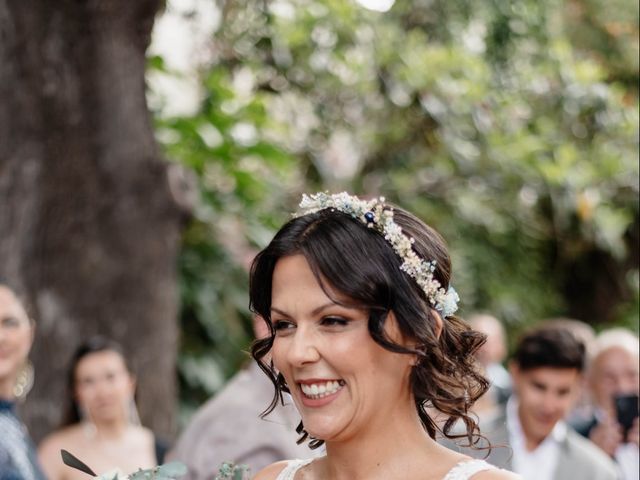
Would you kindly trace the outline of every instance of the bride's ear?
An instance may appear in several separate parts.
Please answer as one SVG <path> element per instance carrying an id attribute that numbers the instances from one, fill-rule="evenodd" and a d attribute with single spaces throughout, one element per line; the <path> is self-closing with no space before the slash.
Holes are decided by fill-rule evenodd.
<path id="1" fill-rule="evenodd" d="M 406 340 L 402 334 L 399 327 L 397 320 L 393 311 L 389 311 L 386 318 L 384 325 L 385 334 L 394 342 L 404 346 L 406 346 Z"/>
<path id="2" fill-rule="evenodd" d="M 397 319 L 393 311 L 389 311 L 385 325 L 385 331 L 387 335 L 392 341 L 401 346 L 413 350 L 418 350 L 418 341 L 414 338 L 403 335 L 399 328 Z M 407 358 L 411 367 L 415 367 L 420 361 L 418 354 L 409 354 Z"/>
<path id="3" fill-rule="evenodd" d="M 406 348 L 415 349 L 416 347 L 416 340 L 403 334 L 400 329 L 397 319 L 393 311 L 389 311 L 387 318 L 385 322 L 385 332 L 389 339 L 395 343 L 402 346 Z"/>
<path id="4" fill-rule="evenodd" d="M 435 328 L 434 332 L 435 334 L 437 339 L 440 339 L 444 326 L 444 322 L 442 318 L 439 313 L 435 309 L 431 309 L 431 312 L 433 316 L 435 323 Z"/>

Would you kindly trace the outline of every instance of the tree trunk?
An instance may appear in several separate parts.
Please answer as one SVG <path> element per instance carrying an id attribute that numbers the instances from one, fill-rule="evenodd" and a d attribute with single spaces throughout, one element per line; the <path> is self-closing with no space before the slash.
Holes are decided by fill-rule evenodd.
<path id="1" fill-rule="evenodd" d="M 69 358 L 77 345 L 93 334 L 107 335 L 122 343 L 138 375 L 138 403 L 143 423 L 162 435 L 172 435 L 176 397 L 174 374 L 177 345 L 176 259 L 179 243 L 180 213 L 169 188 L 167 170 L 154 139 L 152 123 L 145 101 L 145 56 L 155 15 L 162 5 L 162 0 L 0 0 L 0 278 L 26 295 L 38 325 L 31 356 L 36 372 L 36 384 L 22 411 L 36 440 L 56 426 L 61 419 Z"/>

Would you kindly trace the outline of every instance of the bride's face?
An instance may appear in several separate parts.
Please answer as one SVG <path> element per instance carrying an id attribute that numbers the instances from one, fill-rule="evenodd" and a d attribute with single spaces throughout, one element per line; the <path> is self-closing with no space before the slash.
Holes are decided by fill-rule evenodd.
<path id="1" fill-rule="evenodd" d="M 276 265 L 273 276 L 271 320 L 276 332 L 272 353 L 276 369 L 284 375 L 307 432 L 312 436 L 327 441 L 342 441 L 369 431 L 376 432 L 384 431 L 384 425 L 395 418 L 403 406 L 410 408 L 413 404 L 409 383 L 412 356 L 394 353 L 383 348 L 372 339 L 368 330 L 368 315 L 367 311 L 339 306 L 327 296 L 315 278 L 304 256 L 296 255 L 280 259 Z M 390 315 L 387 321 L 388 335 L 395 341 L 401 343 L 394 317 Z"/>

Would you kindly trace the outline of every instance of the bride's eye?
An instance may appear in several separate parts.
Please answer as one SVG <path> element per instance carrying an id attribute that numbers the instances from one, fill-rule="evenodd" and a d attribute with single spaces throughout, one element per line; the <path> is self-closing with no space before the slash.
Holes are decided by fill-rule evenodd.
<path id="1" fill-rule="evenodd" d="M 295 326 L 292 322 L 284 320 L 276 320 L 272 322 L 273 328 L 276 333 L 281 332 L 294 328 Z"/>
<path id="2" fill-rule="evenodd" d="M 331 316 L 333 317 L 324 317 L 320 323 L 324 326 L 346 326 L 349 322 L 348 320 L 341 317 L 335 317 Z"/>

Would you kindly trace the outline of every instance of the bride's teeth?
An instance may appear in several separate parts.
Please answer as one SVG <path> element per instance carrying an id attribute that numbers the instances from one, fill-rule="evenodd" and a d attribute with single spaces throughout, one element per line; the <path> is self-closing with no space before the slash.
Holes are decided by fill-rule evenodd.
<path id="1" fill-rule="evenodd" d="M 324 383 L 312 384 L 300 384 L 302 391 L 305 396 L 313 398 L 322 398 L 329 395 L 336 393 L 346 383 L 342 380 L 337 381 L 328 381 Z"/>

